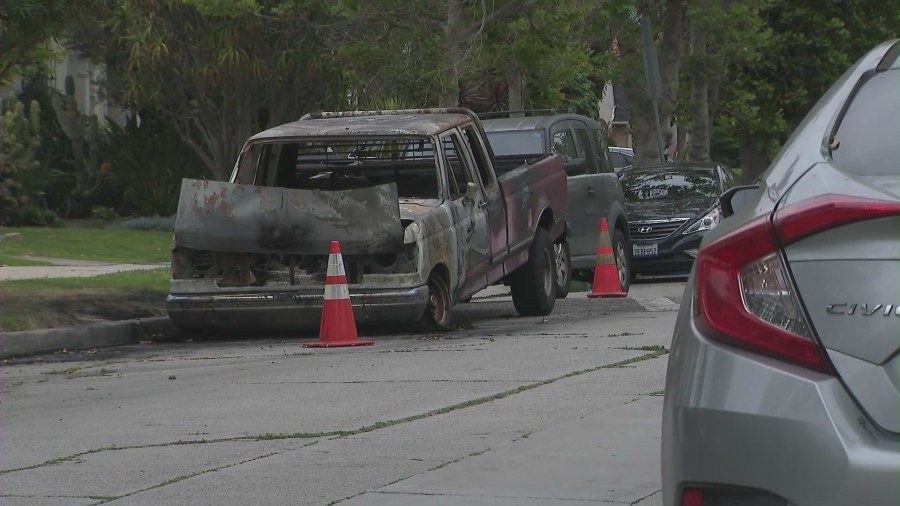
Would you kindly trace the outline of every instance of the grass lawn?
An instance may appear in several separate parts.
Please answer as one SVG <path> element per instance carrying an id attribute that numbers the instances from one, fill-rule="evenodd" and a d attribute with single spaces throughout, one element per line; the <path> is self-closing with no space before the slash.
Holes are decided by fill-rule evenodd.
<path id="1" fill-rule="evenodd" d="M 66 228 L 2 227 L 0 233 L 20 233 L 23 237 L 19 240 L 11 240 L 0 242 L 0 256 L 5 257 L 32 256 L 130 263 L 149 263 L 166 262 L 170 260 L 170 244 L 172 237 L 172 232 L 117 229 Z M 9 262 L 4 265 L 14 265 Z"/>
<path id="2" fill-rule="evenodd" d="M 165 298 L 168 292 L 170 273 L 168 267 L 154 270 L 123 272 L 87 278 L 34 279 L 4 281 L 0 286 L 0 331 L 16 331 L 73 326 L 104 320 L 118 320 L 165 315 Z"/>
<path id="3" fill-rule="evenodd" d="M 0 254 L 0 266 L 43 266 L 52 265 L 52 264 L 44 262 L 13 257 L 8 256 Z"/>

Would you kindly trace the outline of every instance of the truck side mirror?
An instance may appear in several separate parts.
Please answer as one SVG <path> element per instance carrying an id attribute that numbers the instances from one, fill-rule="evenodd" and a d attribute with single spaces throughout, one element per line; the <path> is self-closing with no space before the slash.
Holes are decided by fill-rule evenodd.
<path id="1" fill-rule="evenodd" d="M 468 182 L 466 187 L 465 198 L 466 202 L 474 203 L 478 195 L 478 189 L 474 182 Z"/>
<path id="2" fill-rule="evenodd" d="M 742 186 L 735 186 L 724 192 L 719 198 L 720 205 L 723 215 L 726 217 L 733 215 L 735 211 L 743 208 L 749 194 L 748 190 L 755 190 L 759 188 L 759 185 L 744 185 Z"/>

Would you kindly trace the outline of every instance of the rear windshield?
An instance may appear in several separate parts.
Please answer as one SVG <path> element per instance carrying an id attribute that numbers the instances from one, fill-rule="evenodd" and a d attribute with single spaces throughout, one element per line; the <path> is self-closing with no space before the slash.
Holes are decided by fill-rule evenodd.
<path id="1" fill-rule="evenodd" d="M 620 178 L 626 200 L 676 200 L 693 197 L 700 195 L 716 197 L 719 193 L 717 181 L 712 172 L 708 171 L 692 170 L 690 171 L 657 171 L 649 172 L 639 171 L 626 174 Z"/>
<path id="2" fill-rule="evenodd" d="M 531 130 L 524 130 L 522 131 L 488 132 L 487 136 L 495 155 L 499 156 L 543 153 L 545 151 L 543 145 L 543 137 L 540 132 Z"/>
<path id="3" fill-rule="evenodd" d="M 845 172 L 863 175 L 900 175 L 900 70 L 894 69 L 876 74 L 863 84 L 849 105 L 837 130 L 836 139 L 839 144 L 838 148 L 832 151 L 833 160 Z"/>
<path id="4" fill-rule="evenodd" d="M 399 198 L 441 198 L 440 174 L 432 141 L 427 138 L 392 137 L 383 139 L 345 140 L 289 140 L 257 143 L 250 146 L 240 157 L 235 183 L 263 186 L 275 186 L 295 189 L 342 190 L 392 183 L 397 183 Z M 456 158 L 455 153 L 449 148 L 444 151 L 453 162 Z"/>

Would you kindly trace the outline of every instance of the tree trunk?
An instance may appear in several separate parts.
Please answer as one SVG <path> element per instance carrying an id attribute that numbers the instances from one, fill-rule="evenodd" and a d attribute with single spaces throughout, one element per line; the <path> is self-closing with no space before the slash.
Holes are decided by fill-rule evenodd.
<path id="1" fill-rule="evenodd" d="M 506 78 L 508 86 L 508 110 L 513 111 L 521 111 L 525 109 L 523 96 L 524 88 L 524 77 L 522 72 L 516 68 L 507 69 Z"/>
<path id="2" fill-rule="evenodd" d="M 620 53 L 625 77 L 623 84 L 629 99 L 631 117 L 630 121 L 637 164 L 659 163 L 660 158 L 651 99 L 648 94 L 643 63 L 641 41 L 639 31 L 634 27 L 627 32 L 623 33 L 619 40 Z M 668 0 L 663 21 L 663 35 L 659 47 L 661 85 L 662 95 L 658 103 L 661 132 L 664 140 L 670 137 L 672 116 L 677 101 L 679 82 L 679 72 L 682 56 L 684 6 L 681 0 Z"/>
<path id="3" fill-rule="evenodd" d="M 708 76 L 711 70 L 708 60 L 706 26 L 702 23 L 696 22 L 691 24 L 691 97 L 690 107 L 691 113 L 690 136 L 690 143 L 688 153 L 688 160 L 705 162 L 710 160 L 710 122 L 709 99 L 709 83 Z"/>
<path id="4" fill-rule="evenodd" d="M 646 87 L 638 87 L 634 88 L 626 86 L 626 93 L 628 93 L 631 110 L 630 121 L 630 126 L 633 138 L 633 148 L 635 153 L 636 165 L 643 165 L 660 163 L 659 145 L 654 122 L 652 107 L 652 102 L 647 95 Z M 666 136 L 667 124 L 661 124 L 663 132 L 663 140 Z"/>
<path id="5" fill-rule="evenodd" d="M 464 25 L 463 10 L 461 0 L 447 0 L 448 14 L 445 30 L 445 53 L 446 57 L 445 64 L 444 90 L 439 98 L 439 107 L 454 107 L 459 105 L 459 83 L 462 76 L 462 65 L 465 54 L 464 45 L 466 41 Z"/>
<path id="6" fill-rule="evenodd" d="M 683 30 L 685 15 L 685 7 L 682 0 L 668 0 L 663 22 L 663 35 L 659 46 L 661 83 L 662 87 L 662 97 L 659 102 L 661 128 L 664 141 L 671 138 L 671 127 L 674 111 L 678 100 L 679 90 L 679 76 L 683 53 Z"/>
<path id="7" fill-rule="evenodd" d="M 742 180 L 745 184 L 750 184 L 754 182 L 760 174 L 764 172 L 771 161 L 764 151 L 759 148 L 759 144 L 756 138 L 748 132 L 741 132 L 738 137 L 741 162 Z"/>

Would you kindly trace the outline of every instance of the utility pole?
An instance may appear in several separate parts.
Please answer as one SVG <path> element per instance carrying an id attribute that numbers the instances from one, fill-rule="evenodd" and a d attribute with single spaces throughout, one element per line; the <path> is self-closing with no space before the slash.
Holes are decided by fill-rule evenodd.
<path id="1" fill-rule="evenodd" d="M 665 145 L 663 139 L 661 127 L 658 103 L 661 97 L 661 78 L 657 53 L 653 39 L 653 34 L 649 18 L 645 14 L 640 18 L 643 46 L 643 55 L 645 75 L 647 81 L 648 93 L 652 103 L 652 108 L 657 138 L 660 163 L 665 163 Z"/>

